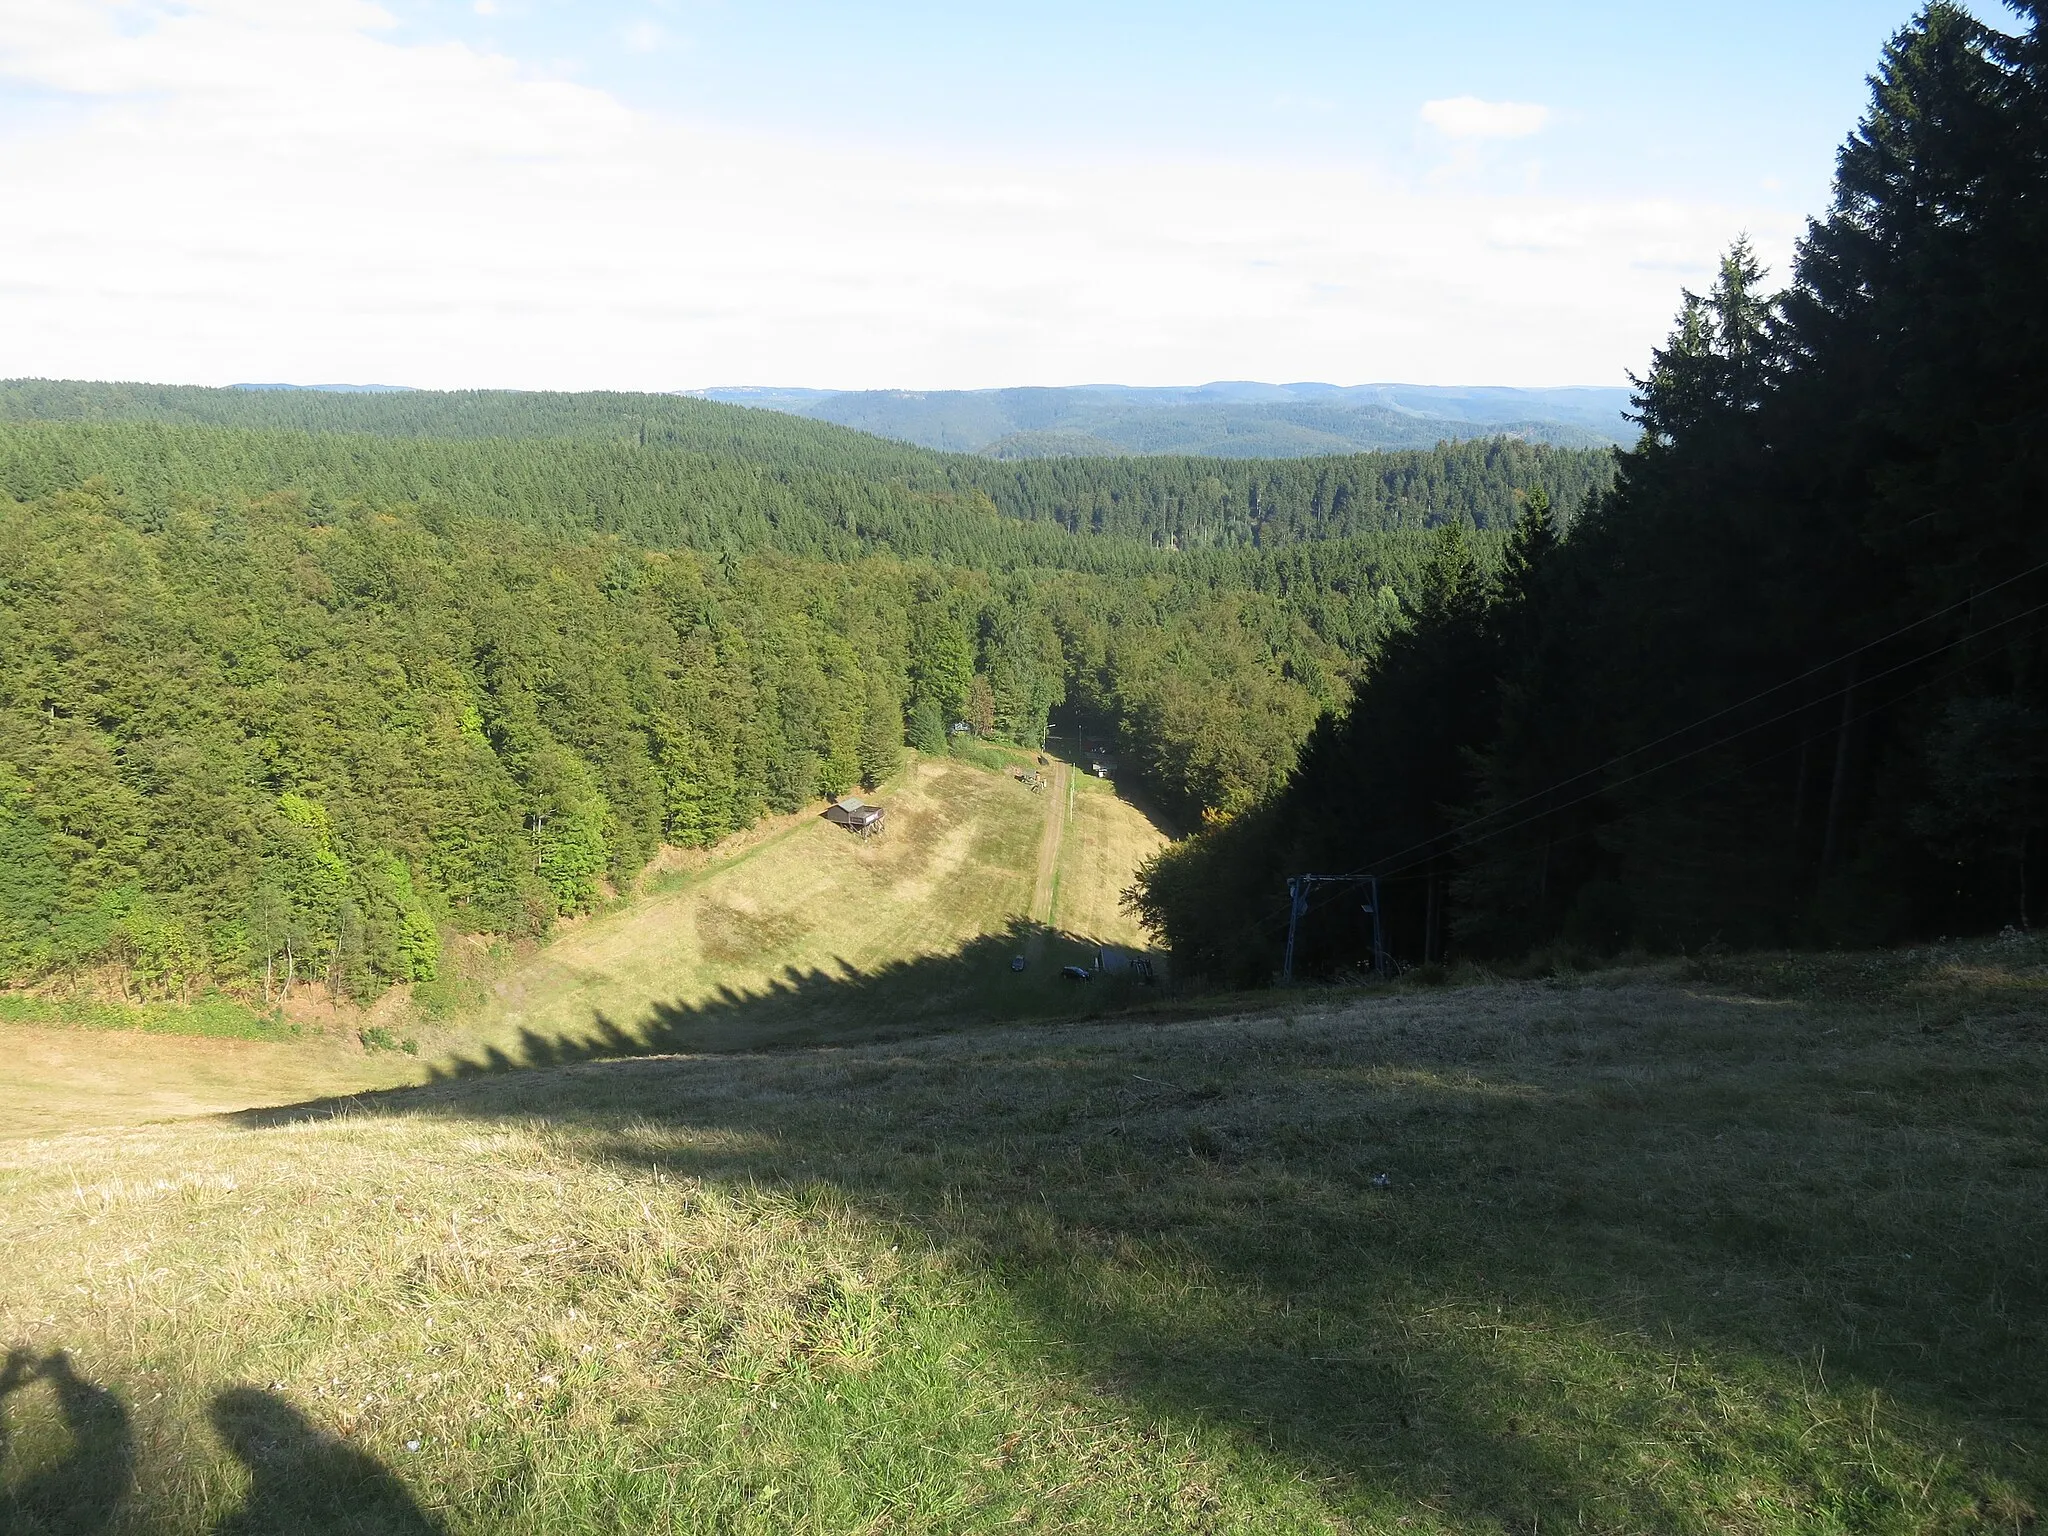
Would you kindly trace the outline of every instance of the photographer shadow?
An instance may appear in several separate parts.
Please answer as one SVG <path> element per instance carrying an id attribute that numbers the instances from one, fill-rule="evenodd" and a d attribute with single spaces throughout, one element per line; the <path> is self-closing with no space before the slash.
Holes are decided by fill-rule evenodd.
<path id="1" fill-rule="evenodd" d="M 25 1349 L 11 1350 L 0 1373 L 0 1475 L 4 1475 L 14 1439 L 4 1410 L 7 1399 L 39 1382 L 50 1386 L 71 1445 L 62 1457 L 0 1487 L 0 1536 L 86 1536 L 111 1528 L 133 1484 L 135 1453 L 127 1411 L 112 1392 L 80 1376 L 62 1350 L 38 1359 Z"/>
<path id="2" fill-rule="evenodd" d="M 214 1527 L 216 1536 L 255 1536 L 291 1532 L 319 1536 L 440 1536 L 442 1526 L 421 1509 L 398 1479 L 376 1459 L 323 1431 L 282 1398 L 254 1388 L 226 1389 L 214 1399 L 211 1415 L 216 1431 L 252 1476 L 244 1506 Z"/>

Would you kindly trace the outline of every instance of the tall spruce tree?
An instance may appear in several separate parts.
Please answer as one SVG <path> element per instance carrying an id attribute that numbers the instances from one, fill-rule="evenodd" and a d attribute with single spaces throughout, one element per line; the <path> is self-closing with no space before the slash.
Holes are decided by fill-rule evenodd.
<path id="1" fill-rule="evenodd" d="M 1560 546 L 1536 560 L 1511 552 L 1499 594 L 1474 617 L 1435 593 L 1358 686 L 1348 718 L 1319 727 L 1285 793 L 1245 817 L 1246 836 L 1223 833 L 1164 858 L 1148 875 L 1147 908 L 1200 964 L 1229 965 L 1220 912 L 1267 929 L 1285 870 L 1358 848 L 1365 866 L 1439 861 L 1457 828 L 1454 934 L 1467 947 L 1501 953 L 1553 942 L 1595 947 L 1873 940 L 2015 920 L 2042 882 L 2048 778 L 2039 725 L 2048 709 L 2048 284 L 2048 55 L 2039 5 L 2018 7 L 2026 29 L 2012 37 L 1937 2 L 1892 40 L 1872 81 L 1871 109 L 1842 150 L 1832 208 L 1806 232 L 1786 291 L 1775 297 L 1746 241 L 1730 250 L 1705 295 L 1684 294 L 1676 328 L 1636 390 L 1642 438 Z M 1394 925 L 1407 959 L 1434 952 L 1410 916 Z"/>

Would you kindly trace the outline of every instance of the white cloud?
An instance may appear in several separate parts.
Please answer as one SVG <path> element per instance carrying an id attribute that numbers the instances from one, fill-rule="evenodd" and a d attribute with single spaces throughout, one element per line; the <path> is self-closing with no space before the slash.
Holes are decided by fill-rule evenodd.
<path id="1" fill-rule="evenodd" d="M 535 76 L 511 59 L 455 44 L 399 45 L 381 9 L 352 0 L 202 0 L 143 13 L 132 6 L 49 0 L 0 8 L 0 74 L 76 95 L 86 106 L 0 138 L 0 206 L 26 211 L 0 243 L 0 373 L 225 382 L 243 379 L 656 389 L 723 383 L 943 386 L 1250 377 L 1521 383 L 1618 380 L 1668 328 L 1680 283 L 1744 226 L 1774 255 L 1790 241 L 1767 210 L 1433 191 L 1380 172 L 1232 162 L 1038 164 L 888 152 L 733 134 L 632 111 L 600 90 Z"/>
<path id="2" fill-rule="evenodd" d="M 1542 105 L 1510 102 L 1489 102 L 1469 96 L 1428 101 L 1421 110 L 1422 121 L 1451 138 L 1470 140 L 1515 139 L 1533 136 L 1545 127 L 1550 117 L 1550 109 Z"/>

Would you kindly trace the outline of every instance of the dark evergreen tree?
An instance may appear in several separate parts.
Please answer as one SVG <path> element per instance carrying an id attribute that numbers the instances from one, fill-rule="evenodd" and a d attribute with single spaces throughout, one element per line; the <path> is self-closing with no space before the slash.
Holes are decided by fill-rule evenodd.
<path id="1" fill-rule="evenodd" d="M 1531 521 L 1516 536 L 1477 619 L 1434 593 L 1358 688 L 1348 719 L 1319 728 L 1286 792 L 1251 818 L 1280 856 L 1263 862 L 1227 830 L 1164 859 L 1148 883 L 1150 910 L 1205 964 L 1221 954 L 1202 937 L 1229 925 L 1266 932 L 1282 874 L 1355 846 L 1390 880 L 1431 873 L 1456 842 L 1453 933 L 1468 948 L 1500 954 L 1554 942 L 1590 948 L 1870 940 L 2021 919 L 2040 880 L 2048 759 L 2038 723 L 2048 716 L 2048 520 L 2048 287 L 2048 79 L 2040 8 L 2023 6 L 2024 33 L 2009 37 L 1940 2 L 1892 40 L 1874 79 L 1871 110 L 1842 151 L 1832 209 L 1808 229 L 1786 292 L 1773 301 L 1746 242 L 1731 249 L 1707 295 L 1685 295 L 1675 332 L 1637 388 L 1641 440 L 1554 551 Z M 1410 921 L 1399 941 L 1411 960 L 1434 952 Z M 1494 713 L 1475 737 L 1460 708 L 1477 699 Z M 1471 747 L 1462 770 L 1446 768 L 1440 748 L 1455 739 Z M 1370 752 L 1375 740 L 1416 745 L 1412 758 Z"/>

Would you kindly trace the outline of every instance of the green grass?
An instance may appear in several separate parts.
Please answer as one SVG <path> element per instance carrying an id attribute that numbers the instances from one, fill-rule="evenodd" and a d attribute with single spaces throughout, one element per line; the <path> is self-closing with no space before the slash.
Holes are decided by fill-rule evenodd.
<path id="1" fill-rule="evenodd" d="M 883 835 L 864 842 L 810 814 L 650 879 L 646 894 L 572 927 L 518 963 L 451 955 L 444 987 L 479 1000 L 440 1027 L 420 1030 L 421 1060 L 446 1072 L 514 1062 L 532 1064 L 660 1050 L 731 1049 L 882 1038 L 1022 1019 L 1095 1014 L 1131 1003 L 1130 989 L 1061 981 L 1062 964 L 1093 964 L 1099 941 L 1131 943 L 1139 936 L 1115 900 L 1160 836 L 1141 813 L 1100 786 L 1084 792 L 1073 836 L 1047 840 L 1048 821 L 1064 804 L 1003 774 L 948 757 L 920 757 L 877 795 L 890 816 Z M 1033 919 L 1034 891 L 1056 872 L 1068 879 L 1056 924 Z M 1023 974 L 1009 968 L 1019 952 L 1032 958 Z"/>
<path id="2" fill-rule="evenodd" d="M 1037 754 L 1017 746 L 962 735 L 949 737 L 948 754 L 961 761 L 991 772 L 1007 773 L 1011 768 L 1035 763 Z"/>
<path id="3" fill-rule="evenodd" d="M 1138 867 L 1167 843 L 1164 832 L 1105 782 L 1081 771 L 1070 776 L 1068 793 L 1071 809 L 1051 910 L 1053 922 L 1062 930 L 1087 935 L 1102 943 L 1137 951 L 1147 950 L 1153 942 L 1132 913 L 1122 905 L 1123 892 L 1134 883 Z"/>
<path id="4" fill-rule="evenodd" d="M 18 1497 L 106 1512 L 111 1530 L 316 1529 L 337 1508 L 370 1530 L 757 1532 L 2025 1531 L 2048 1499 L 2048 1060 L 2039 945 L 1985 946 L 1844 998 L 1823 984 L 1781 995 L 1752 975 L 1633 974 L 1289 1000 L 1290 1012 L 989 1029 L 890 1043 L 607 1062 L 474 1076 L 307 1109 L 0 1147 L 0 1337 L 23 1351 L 1 1410 L 14 1437 L 3 1474 Z"/>
<path id="5" fill-rule="evenodd" d="M 15 994 L 0 994 L 0 1023 L 96 1030 L 134 1031 L 149 1034 L 275 1042 L 299 1037 L 299 1027 L 223 995 L 206 996 L 193 1003 L 115 1003 L 84 999 L 54 999 Z"/>

